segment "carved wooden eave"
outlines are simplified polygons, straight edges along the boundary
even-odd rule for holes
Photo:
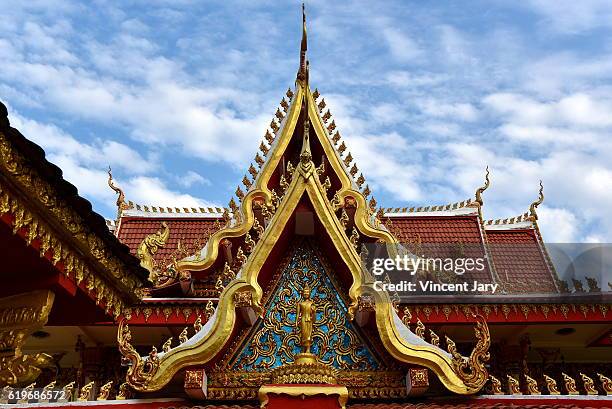
[[[146,270],[140,268],[138,259],[129,254],[127,247],[122,244],[108,231],[104,219],[92,211],[90,203],[79,197],[75,188],[63,179],[58,168],[46,161],[42,149],[26,139],[16,130],[9,126],[4,105],[0,104],[0,179],[0,217],[12,227],[13,234],[17,235],[47,258],[60,271],[87,293],[100,307],[118,317],[124,307],[139,299],[138,293],[146,278]]]

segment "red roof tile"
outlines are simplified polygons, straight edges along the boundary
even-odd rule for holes
[[[412,251],[418,253],[423,252],[427,257],[446,258],[456,258],[460,252],[462,257],[477,258],[484,257],[485,252],[478,216],[416,216],[387,218],[384,223],[399,241]],[[465,280],[480,279],[490,280],[490,273],[487,266],[484,271],[469,273],[464,276]]]
[[[414,216],[412,217],[395,217],[386,219],[385,224],[394,234],[400,242],[413,242],[418,239],[423,243],[453,243],[457,242],[468,243],[482,243],[479,224],[478,216]]]
[[[547,293],[556,292],[553,277],[542,252],[534,230],[530,229],[514,229],[512,230],[490,230],[486,232],[488,240],[491,244],[490,249],[493,257],[494,267],[500,279],[507,284],[511,292]]]
[[[171,261],[171,255],[178,256],[177,246],[180,240],[181,246],[188,252],[180,257],[192,254],[200,248],[204,246],[209,236],[219,228],[219,225],[214,218],[161,218],[125,217],[121,219],[117,237],[130,248],[131,253],[135,254],[139,245],[145,237],[158,231],[162,228],[161,223],[166,222],[170,230],[170,234],[168,240],[164,246],[160,248],[154,256],[155,261],[164,264]]]

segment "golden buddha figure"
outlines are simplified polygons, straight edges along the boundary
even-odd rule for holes
[[[313,326],[315,319],[315,310],[316,310],[314,302],[310,299],[310,288],[307,284],[302,291],[302,301],[298,303],[296,315],[296,322],[299,326],[300,334],[300,341],[302,349],[302,353],[307,354],[311,354],[310,350],[312,343],[312,338]]]

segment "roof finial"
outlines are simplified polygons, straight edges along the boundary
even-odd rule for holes
[[[475,196],[475,200],[481,207],[483,204],[482,193],[489,187],[490,183],[489,174],[489,170],[488,166],[486,167],[485,184],[481,187],[479,187],[476,191]]]
[[[308,83],[308,62],[306,58],[307,46],[307,39],[306,20],[305,5],[306,4],[302,3],[303,27],[300,54],[300,64],[297,79],[306,83]]]
[[[123,191],[119,188],[114,185],[113,180],[111,167],[109,165],[108,172],[108,184],[110,188],[120,195],[118,196],[116,204],[119,209],[120,210],[124,210],[123,209],[125,205],[125,195]]]
[[[538,199],[531,204],[530,207],[530,216],[535,220],[537,220],[536,208],[541,204],[542,204],[544,199],[543,190],[543,184],[541,180],[540,181],[540,187],[539,192]]]

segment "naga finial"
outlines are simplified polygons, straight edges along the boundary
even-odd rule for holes
[[[476,325],[474,329],[477,342],[472,352],[469,357],[463,357],[458,353],[454,342],[447,337],[447,348],[452,357],[453,368],[457,374],[468,387],[478,390],[482,388],[489,378],[488,372],[486,368],[486,364],[490,358],[489,348],[491,343],[491,339],[489,329],[485,318],[479,314],[472,314],[476,319]]]
[[[475,193],[475,197],[476,203],[478,203],[481,207],[484,203],[482,198],[482,194],[490,185],[490,181],[489,174],[490,176],[489,168],[487,165],[486,169],[485,180],[485,184],[477,189]]]
[[[544,199],[543,190],[543,184],[541,180],[540,181],[540,187],[539,192],[538,199],[536,200],[532,203],[531,204],[529,209],[530,215],[534,220],[537,220],[536,208],[541,204],[542,204]]]
[[[153,257],[157,252],[159,248],[165,246],[170,234],[170,229],[165,221],[161,223],[161,229],[156,232],[145,237],[139,245],[137,249],[137,256],[141,261],[140,265],[150,271],[149,280],[156,285],[158,276],[155,270],[155,265]]]
[[[122,210],[129,209],[129,205],[125,201],[125,195],[123,191],[118,187],[114,183],[111,166],[109,166],[107,171],[108,175],[108,184],[110,188],[118,194],[118,199],[117,197],[116,205],[118,208],[119,215]]]

